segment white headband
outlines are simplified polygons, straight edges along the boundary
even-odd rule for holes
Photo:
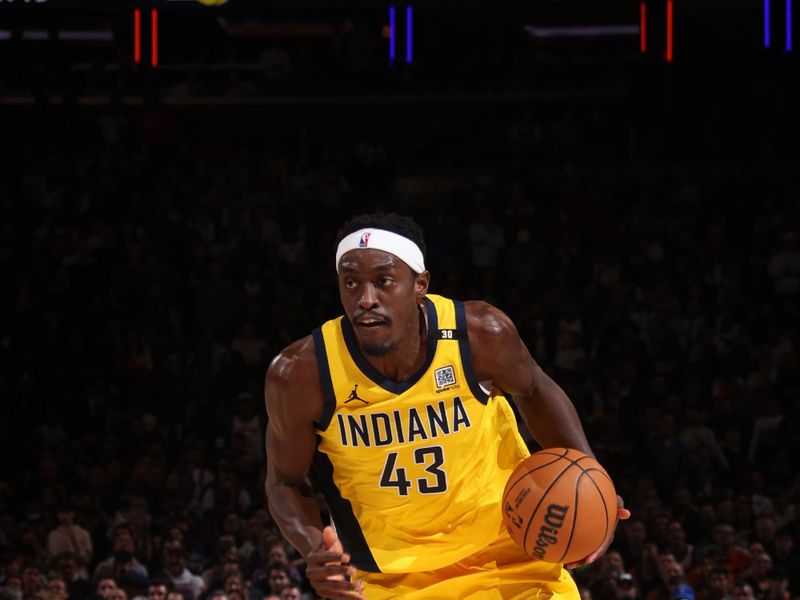
[[[367,228],[359,230],[344,237],[337,247],[336,258],[336,269],[339,273],[339,263],[343,255],[351,250],[362,249],[375,249],[387,252],[402,260],[416,273],[421,273],[425,271],[424,259],[422,252],[416,243],[401,235],[386,230]]]

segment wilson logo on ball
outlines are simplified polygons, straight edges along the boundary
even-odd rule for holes
[[[557,537],[563,525],[564,521],[569,509],[568,505],[549,504],[546,514],[544,518],[544,522],[540,528],[538,536],[534,547],[532,553],[541,559],[544,557],[547,547],[554,544],[558,541]]]

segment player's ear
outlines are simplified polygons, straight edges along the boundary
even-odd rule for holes
[[[420,274],[415,274],[415,290],[419,300],[427,294],[430,280],[430,272],[427,270]]]

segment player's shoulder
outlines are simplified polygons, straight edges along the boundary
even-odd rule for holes
[[[484,301],[466,301],[464,304],[468,331],[470,338],[474,337],[496,339],[509,335],[516,335],[516,328],[513,322],[503,311],[489,303]]]
[[[308,335],[295,341],[281,350],[271,361],[267,371],[267,381],[276,383],[289,384],[296,381],[301,381],[309,376],[309,372],[315,372],[317,367],[315,344],[312,336]]]
[[[519,360],[519,352],[521,341],[514,323],[502,310],[486,302],[480,301],[464,302],[466,317],[469,345],[475,371],[479,378],[491,379],[498,373],[505,372],[510,366]]]
[[[317,371],[317,361],[314,341],[312,336],[307,336],[294,342],[279,352],[272,360],[267,370],[265,385],[265,400],[270,418],[278,417],[280,421],[291,422],[317,419],[322,409],[322,391]]]

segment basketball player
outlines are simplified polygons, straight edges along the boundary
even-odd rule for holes
[[[336,254],[339,289],[345,316],[330,321],[282,351],[270,364],[264,389],[268,414],[266,490],[271,512],[284,535],[306,558],[308,579],[322,598],[486,599],[579,598],[575,584],[563,565],[540,562],[523,553],[508,536],[502,523],[501,496],[510,471],[529,454],[516,426],[514,415],[502,392],[512,394],[532,434],[543,447],[571,447],[592,454],[576,412],[566,394],[536,365],[507,315],[484,302],[458,302],[427,293],[431,276],[424,266],[425,247],[420,227],[404,216],[377,214],[353,218],[341,233]],[[327,500],[334,527],[323,527],[311,480]],[[629,516],[620,500],[619,518]]]

